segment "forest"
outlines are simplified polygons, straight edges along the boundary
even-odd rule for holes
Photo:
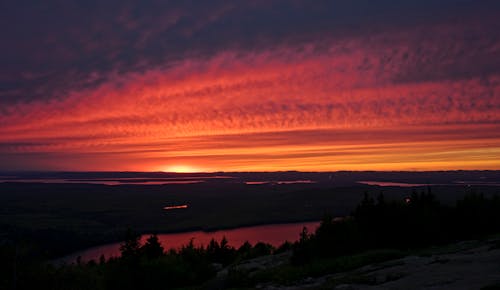
[[[425,191],[415,192],[402,199],[388,199],[381,193],[375,196],[367,193],[350,215],[338,219],[326,214],[318,228],[314,231],[304,228],[296,242],[284,244],[276,248],[263,243],[252,244],[246,243],[238,248],[231,247],[225,238],[219,241],[213,240],[206,246],[195,246],[192,240],[179,249],[164,249],[156,235],[151,235],[144,244],[140,243],[139,234],[130,229],[124,233],[120,257],[86,262],[79,260],[72,264],[54,265],[35,247],[33,242],[4,242],[0,248],[1,270],[0,289],[33,289],[43,285],[45,289],[170,289],[181,288],[197,289],[248,288],[264,283],[277,283],[291,284],[300,279],[348,270],[367,264],[401,257],[428,247],[444,245],[462,240],[481,239],[500,232],[500,200],[498,196],[486,197],[479,193],[472,192],[452,205],[446,205],[440,202],[430,188]],[[287,262],[274,267],[266,268],[251,274],[237,265],[243,261],[258,257],[286,255]]]

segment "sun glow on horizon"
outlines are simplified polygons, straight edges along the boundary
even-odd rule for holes
[[[161,168],[161,171],[165,172],[178,173],[193,173],[200,172],[204,171],[199,168],[189,165],[169,165],[171,166],[166,166]]]

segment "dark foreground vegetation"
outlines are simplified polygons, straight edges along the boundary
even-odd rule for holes
[[[237,249],[228,245],[228,241],[224,238],[220,242],[213,240],[205,247],[201,246],[195,246],[192,240],[186,245],[177,250],[173,249],[166,251],[160,243],[156,235],[151,235],[142,246],[140,242],[140,236],[129,229],[125,236],[125,240],[120,247],[121,257],[106,259],[102,255],[98,262],[93,260],[84,263],[79,259],[71,265],[59,265],[41,260],[39,254],[26,247],[10,245],[3,245],[0,253],[2,278],[0,282],[0,289],[36,289],[41,285],[46,289],[168,289],[199,285],[214,277],[217,271],[233,263],[243,260],[274,253],[289,249],[289,243],[278,249],[274,249],[271,245],[260,243],[253,245],[246,243]]]
[[[402,200],[388,200],[381,194],[374,198],[367,194],[350,216],[340,219],[324,218],[320,226],[314,233],[309,233],[306,228],[300,235],[300,240],[292,244],[286,243],[277,249],[262,243],[253,246],[247,243],[237,249],[229,246],[226,240],[214,241],[204,247],[197,247],[191,242],[180,249],[165,251],[153,234],[144,245],[140,244],[138,235],[128,230],[121,248],[122,257],[107,260],[80,262],[70,265],[54,265],[43,260],[41,254],[26,244],[12,243],[3,244],[0,249],[0,289],[36,289],[43,285],[43,289],[121,289],[224,288],[252,287],[260,283],[272,283],[289,284],[304,278],[353,269],[363,265],[396,258],[426,247],[443,245],[461,240],[476,239],[500,232],[500,198],[495,196],[489,198],[480,194],[470,193],[453,206],[440,203],[429,188],[426,192],[414,193]],[[292,250],[287,263],[250,273],[248,269],[235,267],[240,261],[267,255],[277,255]],[[227,267],[227,275],[217,275],[218,271]]]
[[[401,201],[386,201],[382,193],[375,199],[366,194],[363,200],[351,215],[340,222],[336,222],[330,217],[325,217],[315,234],[302,233],[299,241],[294,247],[294,254],[291,261],[295,264],[303,264],[320,257],[334,257],[374,249],[387,248],[404,250],[435,245],[440,245],[459,240],[480,238],[486,234],[500,232],[500,197],[485,198],[482,194],[473,193],[458,201],[455,207],[441,205],[429,188],[427,192],[423,192],[419,194],[415,192],[410,196]]]

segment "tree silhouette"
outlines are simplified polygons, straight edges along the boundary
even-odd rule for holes
[[[129,257],[138,255],[140,247],[140,236],[129,228],[126,232],[124,241],[121,243],[120,248],[121,256],[124,257]]]
[[[164,255],[164,249],[162,245],[160,243],[157,235],[153,234],[147,239],[145,244],[141,247],[142,252],[146,257],[151,258],[157,258],[163,255]]]

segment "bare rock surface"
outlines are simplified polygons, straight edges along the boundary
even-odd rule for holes
[[[479,289],[482,287],[500,282],[500,249],[491,249],[491,246],[485,245],[471,249],[463,250],[458,252],[433,255],[429,257],[423,257],[411,256],[398,260],[400,263],[373,271],[364,273],[374,278],[376,285],[350,285],[354,289],[368,289],[372,290],[379,289],[440,289],[444,290],[449,289]],[[337,285],[334,289],[338,289]]]
[[[378,290],[386,289],[391,290],[434,289],[445,290],[478,289],[490,285],[500,285],[500,239],[491,239],[483,242],[471,241],[454,244],[440,250],[432,251],[416,256],[410,256],[377,264],[368,265],[349,272],[332,274],[314,278],[307,278],[292,286],[274,285],[267,285],[257,286],[261,289],[275,289],[286,290],[313,289],[360,290]],[[358,283],[355,281],[363,281]]]

